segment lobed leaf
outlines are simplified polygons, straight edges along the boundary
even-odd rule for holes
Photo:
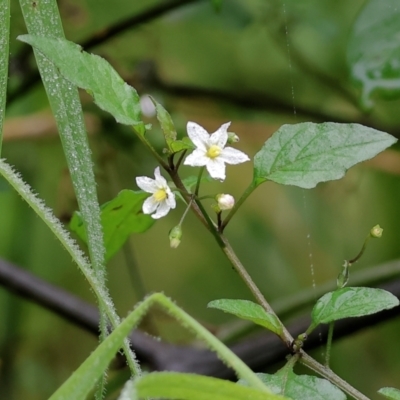
[[[146,231],[154,224],[155,220],[149,215],[143,214],[142,209],[143,202],[150,195],[146,193],[129,190],[122,190],[114,199],[106,203],[101,206],[101,219],[104,235],[104,243],[106,250],[106,259],[107,261],[121,248],[132,233],[141,233]],[[76,233],[86,244],[87,238],[86,233],[80,213],[76,211],[70,223],[70,229]]]
[[[378,393],[390,400],[400,400],[400,390],[394,388],[388,387],[384,387],[386,388],[380,388],[382,389],[378,390]]]
[[[153,398],[174,399],[197,400],[249,400],[283,400],[288,398],[275,394],[267,393],[257,389],[238,385],[232,382],[215,378],[186,373],[166,372],[158,372],[149,374],[135,380],[135,387],[140,398]]]
[[[376,313],[386,309],[390,309],[399,305],[399,299],[387,291],[380,289],[361,287],[347,287],[327,293],[318,300],[312,311],[312,327],[322,323],[329,323],[333,321],[345,318],[362,316]]]
[[[140,118],[141,111],[140,104],[140,99],[135,89],[126,83],[106,60],[96,55],[86,53],[79,45],[61,38],[56,39],[47,37],[28,35],[20,35],[18,39],[31,45],[57,66],[61,74],[68,80],[77,86],[86,90],[89,94],[93,96],[95,103],[102,109],[113,115],[117,122],[128,125],[138,126],[141,130],[144,126]]]
[[[352,78],[361,84],[362,88],[362,103],[367,107],[371,107],[373,104],[370,98],[373,92],[377,92],[385,97],[400,97],[400,34],[399,30],[400,22],[400,9],[398,0],[371,0],[368,1],[356,20],[353,26],[348,45],[347,52],[347,59],[351,72]]]
[[[293,185],[303,188],[314,188],[318,183],[342,178],[348,169],[358,163],[372,158],[398,140],[392,136],[383,132],[357,124],[325,123],[321,124],[309,123],[302,123],[293,125],[284,125],[267,140],[260,151],[254,157],[254,181],[257,185],[267,180],[287,185]]]
[[[282,326],[278,319],[275,315],[268,313],[259,305],[253,302],[247,300],[229,299],[220,299],[209,302],[207,306],[210,308],[214,308],[234,315],[242,319],[251,321],[258,325],[260,325],[277,334],[278,335],[282,335]]]

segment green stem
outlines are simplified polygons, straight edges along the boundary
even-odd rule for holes
[[[1,8],[0,17],[0,68],[0,156],[1,154],[3,134],[3,125],[5,117],[5,113],[7,93],[8,74],[9,54],[9,42],[10,34],[9,36],[10,26],[10,0],[0,0],[0,10]]]
[[[196,193],[194,193],[197,198],[199,191],[201,182],[201,178],[204,171],[204,168],[206,167],[201,167],[199,173],[196,185],[195,192]]]
[[[235,204],[223,222],[221,226],[221,232],[224,232],[223,231],[231,219],[235,214],[240,207],[244,202],[257,187],[256,183],[253,180],[241,197]]]
[[[354,259],[348,261],[349,265],[350,266],[359,260],[363,254],[366,248],[368,242],[371,237],[370,233],[366,238],[360,251],[357,255],[357,256],[353,258]]]
[[[165,161],[158,153],[152,145],[146,138],[144,134],[137,132],[133,126],[133,128],[136,133],[136,135],[139,139],[149,150],[161,166],[167,171],[171,170],[170,169],[169,165]]]
[[[325,365],[328,369],[329,367],[331,350],[332,346],[333,335],[334,329],[334,322],[332,321],[329,325],[328,335],[327,339],[326,350],[325,361]]]
[[[99,303],[99,308],[103,310],[107,315],[112,326],[115,328],[119,325],[120,319],[116,312],[108,291],[103,281],[94,270],[87,259],[57,218],[53,215],[52,210],[46,207],[43,201],[38,198],[31,190],[31,189],[11,167],[4,160],[0,160],[0,173],[21,196],[50,229],[68,252],[76,263],[91,287]],[[123,349],[129,366],[133,375],[141,375],[140,367],[130,347],[128,339],[124,342]]]

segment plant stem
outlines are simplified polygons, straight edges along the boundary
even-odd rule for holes
[[[223,231],[231,219],[232,218],[243,203],[256,188],[257,186],[256,184],[253,180],[241,197],[236,203],[223,222],[221,226],[221,232],[224,232]]]
[[[306,366],[328,380],[353,398],[357,400],[371,400],[349,384],[337,375],[329,368],[325,367],[310,356],[301,349],[301,357],[299,361]]]
[[[334,322],[331,322],[329,325],[328,335],[327,340],[326,348],[325,365],[329,369],[330,357],[331,350],[333,337],[334,327]]]
[[[197,198],[192,204],[192,210],[200,220],[213,235],[221,249],[260,305],[268,312],[276,316],[280,322],[280,320],[251,277],[235,253],[227,239],[222,232],[218,231],[216,226],[205,211],[201,203]],[[333,371],[319,363],[302,350],[300,350],[300,361],[309,368],[321,375],[337,386],[356,400],[371,400],[358,391],[334,373]],[[185,188],[176,171],[169,171],[172,179],[177,187],[182,190],[185,198],[190,199],[191,195]],[[289,349],[294,339],[290,333],[281,322],[283,332],[280,336]],[[253,182],[246,190],[236,206],[236,210],[251,193],[257,187]],[[225,221],[225,227],[227,222],[229,215]]]
[[[159,163],[166,171],[170,170],[169,166],[165,161],[158,153],[154,148],[150,142],[148,141],[144,135],[135,130],[134,126],[133,128],[135,131],[136,135],[141,141],[148,149]]]
[[[199,173],[196,185],[195,191],[195,195],[197,198],[199,191],[201,182],[201,178],[204,171],[204,167],[201,167]]]

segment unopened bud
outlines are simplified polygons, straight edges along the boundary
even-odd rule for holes
[[[370,230],[370,234],[372,238],[379,238],[381,237],[383,233],[383,229],[379,226],[381,225],[376,225]]]
[[[227,139],[228,144],[231,144],[236,143],[240,140],[238,136],[234,133],[232,132],[228,132],[228,141]]]
[[[232,209],[235,203],[235,201],[234,197],[229,194],[220,194],[216,196],[216,201],[217,199],[218,206],[221,211],[224,210],[228,210]]]
[[[177,248],[179,245],[181,241],[182,236],[182,232],[181,225],[178,225],[176,226],[170,230],[169,234],[170,246],[172,248]]]

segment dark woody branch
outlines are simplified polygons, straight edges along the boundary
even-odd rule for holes
[[[96,307],[78,298],[64,290],[48,283],[28,272],[4,260],[0,260],[0,283],[5,289],[33,302],[38,304],[88,331],[98,336],[99,313]],[[167,370],[196,373],[206,375],[229,379],[235,379],[233,371],[229,369],[218,359],[214,353],[204,349],[197,349],[187,346],[179,346],[160,342],[137,330],[130,334],[132,346],[140,360],[155,370]],[[243,340],[231,346],[233,351],[254,370],[261,370],[277,362],[282,361],[287,354],[287,349],[277,336],[267,333],[258,334],[254,336]],[[389,320],[400,314],[400,306],[393,309],[366,317],[342,320],[335,323],[335,339],[346,336],[384,321]],[[317,334],[313,335],[306,341],[305,349],[309,350],[319,347],[327,335],[328,325],[322,325]],[[294,337],[303,332],[308,328],[310,321],[308,317],[298,319],[287,327]],[[400,280],[381,285],[382,287],[400,298]]]

